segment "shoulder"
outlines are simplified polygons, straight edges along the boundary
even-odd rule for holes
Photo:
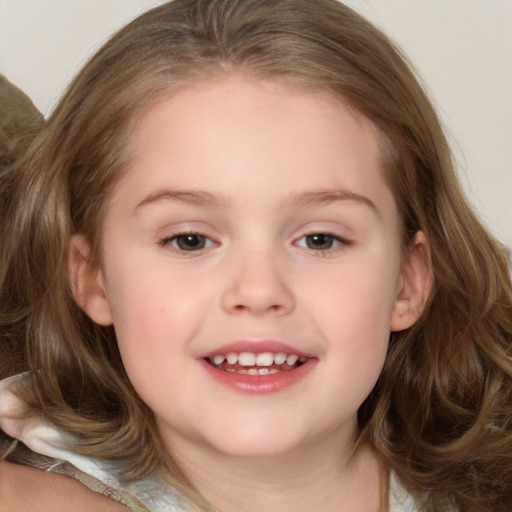
[[[67,512],[71,509],[75,512],[127,512],[128,509],[119,503],[107,497],[93,492],[74,479],[68,477],[5,461],[0,461],[0,512],[45,512],[50,510],[54,512]]]
[[[115,462],[80,454],[76,449],[76,438],[71,434],[57,427],[43,417],[27,415],[26,404],[12,391],[19,379],[26,378],[22,375],[0,381],[0,459],[3,460],[0,473],[0,512],[23,510],[27,512],[71,510],[82,512],[94,506],[93,510],[113,510],[137,512],[148,512],[148,509],[168,512],[188,510],[187,503],[171,484],[151,475],[133,482],[123,479],[123,468]]]

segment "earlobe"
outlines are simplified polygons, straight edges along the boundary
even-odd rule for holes
[[[103,275],[101,270],[91,264],[90,257],[90,245],[83,235],[73,235],[71,238],[69,256],[68,269],[68,273],[71,289],[76,302],[94,322],[100,325],[107,326],[112,324],[112,314],[109,301],[107,295]]]
[[[391,331],[400,331],[409,328],[416,322],[423,312],[429,298],[433,284],[433,277],[429,244],[423,232],[419,231],[415,236],[406,258],[403,264],[399,283],[397,289],[397,293],[391,319]]]

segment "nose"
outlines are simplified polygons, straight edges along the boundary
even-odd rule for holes
[[[222,298],[222,308],[230,314],[237,313],[247,313],[258,316],[269,314],[280,316],[285,315],[293,310],[295,302],[294,294],[285,280],[286,274],[285,262],[278,262],[274,254],[262,253],[253,253],[249,255],[238,255],[236,261],[230,261],[225,287]]]

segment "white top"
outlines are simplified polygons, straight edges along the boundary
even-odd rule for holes
[[[53,458],[67,461],[84,473],[90,475],[114,489],[125,491],[134,496],[152,512],[187,512],[188,509],[185,502],[173,488],[165,482],[154,477],[149,477],[133,482],[125,482],[122,478],[119,467],[110,462],[78,454],[73,451],[74,440],[72,435],[58,428],[41,418],[19,419],[26,407],[23,401],[13,394],[10,387],[16,379],[23,378],[23,374],[0,381],[0,429],[13,438],[18,439],[34,452]],[[393,474],[390,483],[390,512],[420,512],[413,499],[400,484]]]

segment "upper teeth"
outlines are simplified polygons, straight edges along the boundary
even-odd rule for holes
[[[225,361],[232,365],[239,363],[240,366],[259,366],[268,367],[274,364],[279,365],[286,363],[291,366],[297,363],[297,361],[304,362],[308,359],[305,357],[300,357],[294,354],[288,355],[285,353],[273,353],[269,352],[257,353],[244,352],[240,353],[229,353],[225,355],[215,355],[213,358],[213,363],[218,366]]]

